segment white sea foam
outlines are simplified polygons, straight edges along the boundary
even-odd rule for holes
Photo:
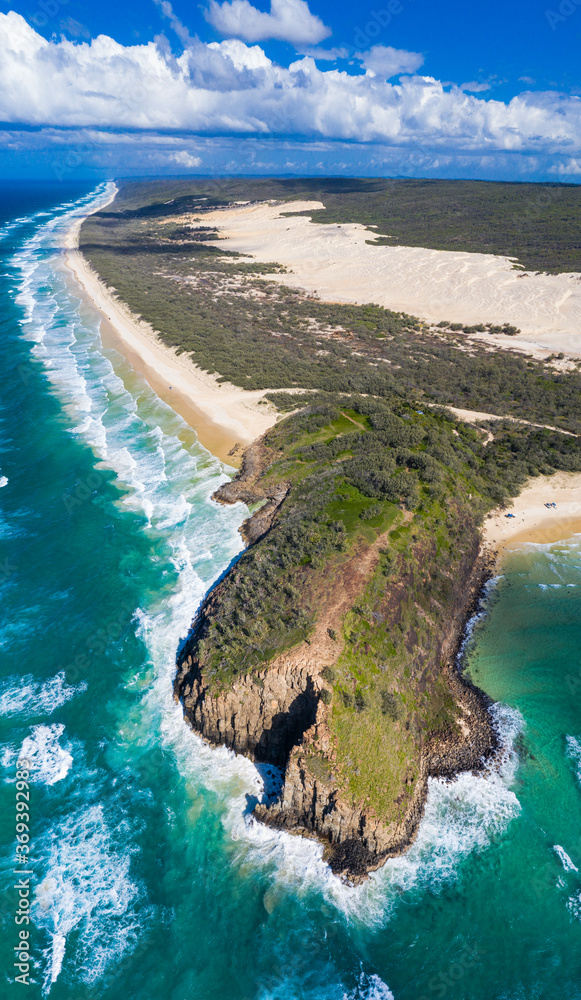
[[[103,464],[117,474],[123,505],[143,516],[160,531],[180,526],[188,520],[191,503],[201,487],[207,489],[207,479],[196,483],[197,464],[210,465],[209,473],[221,470],[219,463],[200,448],[187,450],[177,436],[185,427],[185,423],[145,386],[141,395],[146,405],[140,408],[115,371],[110,357],[102,354],[97,314],[92,324],[82,319],[62,275],[51,270],[51,261],[37,255],[38,248],[49,244],[55,233],[55,221],[51,220],[27,241],[22,251],[14,259],[22,276],[19,298],[26,311],[25,335],[36,343],[35,350],[56,390],[71,421],[71,432],[89,445]],[[56,228],[65,229],[75,213],[61,218]],[[173,488],[167,488],[168,465],[173,473]],[[174,488],[183,482],[183,490]]]
[[[567,907],[572,915],[572,916],[581,921],[581,893],[575,893],[569,897],[567,903]]]
[[[567,754],[574,763],[576,767],[576,773],[578,782],[581,784],[581,737],[574,737],[569,735],[566,737],[567,747]]]
[[[129,876],[131,854],[127,848],[121,849],[115,846],[101,806],[95,805],[74,812],[51,830],[37,846],[37,855],[44,858],[44,873],[36,891],[32,914],[35,924],[47,933],[51,942],[44,951],[45,967],[43,992],[47,994],[59,975],[66,952],[66,942],[72,931],[76,933],[75,952],[68,957],[77,975],[87,983],[93,983],[102,977],[110,963],[121,956],[132,944],[137,934],[139,924],[133,909],[140,892]]]
[[[369,974],[362,971],[354,988],[347,989],[341,983],[336,981],[336,973],[327,977],[322,976],[322,981],[311,987],[301,986],[300,995],[303,1000],[395,1000],[392,992],[382,979],[376,974]],[[286,976],[274,989],[268,986],[259,993],[258,1000],[280,1000],[284,997],[293,1000],[299,995],[299,991],[294,989]]]
[[[0,477],[0,488],[2,488],[8,485],[9,481],[7,477],[3,475],[1,476]]]
[[[83,682],[75,686],[66,683],[64,670],[45,681],[36,681],[31,674],[9,677],[0,682],[0,716],[7,716],[22,715],[26,717],[50,715],[76,695],[81,693],[87,689],[87,683]]]
[[[554,845],[553,849],[558,856],[566,872],[578,872],[579,870],[565,851],[560,845]]]
[[[369,975],[362,973],[357,987],[355,990],[343,994],[343,1000],[394,1000],[394,996],[391,991],[379,976],[375,974]]]
[[[474,614],[465,625],[462,640],[459,647],[456,659],[458,666],[460,666],[466,654],[467,649],[471,645],[478,627],[485,619],[488,613],[488,606],[495,589],[500,581],[504,578],[502,574],[490,578],[485,582],[479,599],[477,608]]]
[[[54,724],[49,726],[41,725],[32,727],[30,736],[26,737],[23,742],[18,756],[19,760],[27,759],[30,764],[30,781],[51,786],[64,778],[72,765],[73,759],[72,755],[68,749],[61,746],[59,741],[63,735],[65,728],[63,724]]]

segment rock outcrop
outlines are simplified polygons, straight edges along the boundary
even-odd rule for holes
[[[213,499],[220,503],[227,504],[241,502],[251,505],[263,501],[267,501],[252,516],[244,521],[240,528],[240,532],[246,544],[250,545],[260,540],[269,530],[276,512],[286,497],[288,490],[287,483],[274,483],[266,489],[259,481],[262,471],[268,463],[271,453],[261,438],[247,448],[244,453],[240,469],[234,479],[220,486],[213,495]]]

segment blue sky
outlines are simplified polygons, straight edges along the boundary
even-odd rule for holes
[[[203,0],[199,5],[180,0],[102,1],[99,5],[81,0],[31,0],[0,5],[0,174],[4,176],[45,176],[60,179],[148,174],[285,173],[469,177],[518,180],[581,181],[581,0],[490,0],[485,4],[455,0],[383,0],[355,5],[322,0]]]

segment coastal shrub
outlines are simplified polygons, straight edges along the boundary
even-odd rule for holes
[[[381,697],[381,710],[384,715],[388,716],[392,721],[396,721],[401,715],[400,701],[392,693],[382,689],[380,697]]]

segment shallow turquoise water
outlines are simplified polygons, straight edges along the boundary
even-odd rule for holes
[[[329,876],[317,844],[266,830],[250,818],[251,805],[271,787],[274,776],[223,750],[206,747],[186,728],[170,694],[176,647],[205,591],[241,549],[237,530],[247,511],[213,505],[209,496],[225,475],[222,465],[197,444],[194,434],[99,337],[97,317],[79,301],[56,246],[73,212],[105,194],[58,187],[5,190],[0,205],[0,571],[0,763],[3,769],[0,828],[4,882],[0,962],[4,996],[23,989],[13,982],[15,818],[15,764],[20,752],[32,759],[31,803],[33,996],[195,1000],[333,1000],[343,998],[493,1000],[581,997],[581,656],[581,547],[576,541],[515,556],[494,588],[468,645],[467,660],[473,678],[499,702],[494,712],[504,748],[485,776],[462,775],[453,783],[432,782],[420,835],[408,855],[390,862],[363,886],[352,890]]]

